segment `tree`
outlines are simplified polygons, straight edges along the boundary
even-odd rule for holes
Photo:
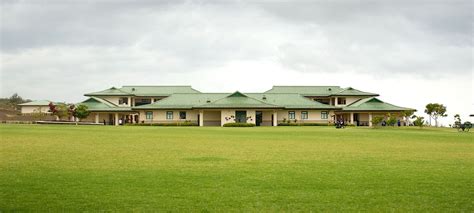
[[[447,107],[442,104],[437,104],[434,111],[432,116],[435,121],[435,126],[438,127],[438,118],[441,117],[447,117],[448,115],[446,114],[447,110]]]
[[[434,103],[430,103],[426,105],[425,110],[424,112],[429,115],[429,124],[431,127],[431,119],[436,106]]]
[[[425,122],[424,119],[424,117],[414,115],[411,117],[415,119],[415,121],[413,123],[414,125],[419,127],[422,128]]]
[[[76,117],[80,119],[82,119],[86,118],[90,115],[90,111],[88,111],[88,107],[85,105],[80,105],[76,107],[74,111],[74,117]]]
[[[373,117],[371,121],[373,126],[375,127],[380,125],[380,123],[385,119],[382,117],[376,116],[374,117]]]
[[[401,113],[402,115],[405,119],[405,125],[408,126],[410,121],[411,120],[409,120],[412,115],[413,117],[414,111],[412,110],[406,110],[408,111],[404,111]]]
[[[387,115],[388,118],[386,122],[387,122],[387,125],[392,126],[394,126],[397,122],[397,117],[389,113]]]
[[[459,114],[455,114],[457,115],[454,115],[454,121],[455,119],[454,125],[453,127],[455,128],[461,126],[462,122],[461,121],[460,115]]]
[[[68,115],[69,110],[66,104],[59,104],[55,105],[55,104],[51,102],[49,105],[49,111],[58,118],[57,119],[57,120],[61,120],[63,117],[67,117]]]
[[[32,100],[26,99],[24,99],[16,93],[15,92],[12,96],[7,99],[7,104],[8,108],[13,108],[17,110],[19,109],[18,105]]]
[[[446,114],[447,108],[443,104],[435,103],[430,103],[426,105],[425,113],[429,115],[430,121],[430,127],[431,125],[431,119],[432,117],[435,121],[435,125],[437,128],[438,124],[438,118],[441,117],[445,117],[448,115]]]

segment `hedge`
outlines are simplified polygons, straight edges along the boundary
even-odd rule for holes
[[[196,123],[187,122],[184,122],[180,123],[133,123],[135,124],[128,123],[124,125],[131,126],[200,126]]]
[[[324,123],[279,123],[278,126],[331,126],[334,124]]]
[[[227,123],[222,126],[226,127],[255,127],[255,124],[251,123]]]

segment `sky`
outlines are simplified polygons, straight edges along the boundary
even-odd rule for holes
[[[452,123],[454,114],[460,114],[465,121],[474,113],[474,97],[473,0],[378,1],[309,0],[293,1],[271,0],[249,1],[226,0],[218,1],[150,1],[113,0],[100,1],[78,0],[52,0],[46,1],[2,0],[0,4],[0,96],[9,98],[14,92],[28,99],[62,101],[76,103],[86,99],[82,94],[125,85],[190,85],[203,92],[263,92],[275,85],[337,85],[380,94],[380,99],[398,105],[417,109],[422,116],[426,103],[438,102],[447,106],[449,116],[441,121],[445,124]]]

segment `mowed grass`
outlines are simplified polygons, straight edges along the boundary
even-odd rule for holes
[[[419,211],[434,212],[457,211],[472,212],[474,195],[474,152],[473,133],[459,133],[451,129],[390,128],[382,129],[357,128],[337,129],[330,127],[271,127],[249,128],[147,127],[14,125],[0,125],[0,210],[70,211],[96,210],[141,211],[147,210],[203,212],[256,211],[272,212],[277,211]]]

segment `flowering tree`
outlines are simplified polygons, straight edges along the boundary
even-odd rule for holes
[[[68,116],[68,106],[67,108],[66,104],[55,104],[51,102],[49,104],[49,112],[50,112],[57,117],[57,120],[61,120],[63,118]]]

